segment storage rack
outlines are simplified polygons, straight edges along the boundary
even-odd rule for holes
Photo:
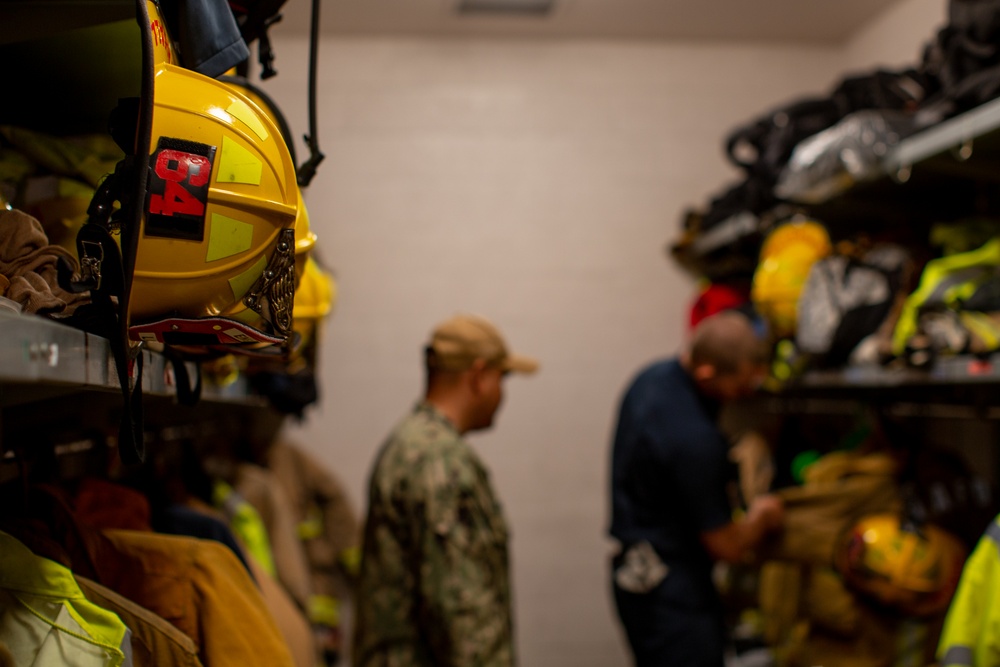
[[[978,214],[1000,215],[1000,199],[995,185],[1000,184],[1000,99],[996,99],[906,137],[888,149],[869,178],[857,181],[842,175],[790,196],[791,205],[829,226],[832,235],[845,238],[857,232],[889,228],[905,230],[916,238],[926,238],[926,230],[935,222],[954,220]],[[882,399],[900,392],[921,393],[936,401],[946,398],[964,384],[985,385],[1000,383],[1000,367],[985,360],[961,356],[940,358],[926,370],[862,366],[823,371],[809,371],[787,385],[781,395],[853,392],[861,398],[880,391]],[[696,258],[704,257],[735,241],[766,232],[755,215],[737,213],[691,241],[688,251]],[[1000,418],[1000,411],[990,411],[990,419]]]
[[[849,232],[873,224],[924,224],[939,220],[954,219],[975,213],[1000,212],[1000,202],[993,201],[983,186],[1000,183],[1000,99],[996,99],[900,140],[886,152],[868,179],[856,181],[846,176],[831,179],[788,197],[803,210],[830,224],[833,228]],[[705,256],[738,239],[760,232],[754,215],[738,212],[692,241],[691,251],[697,256]]]
[[[105,131],[109,112],[122,96],[138,96],[141,88],[141,29],[136,20],[148,0],[15,0],[4,2],[0,24],[0,60],[11,64],[5,88],[8,102],[0,113],[0,124],[9,123],[56,135]],[[16,460],[13,452],[37,442],[71,451],[96,438],[114,440],[122,402],[114,360],[108,340],[45,317],[0,310],[0,463]],[[146,432],[152,442],[204,435],[221,428],[269,429],[277,418],[266,399],[254,393],[244,375],[216,383],[202,377],[200,401],[195,405],[182,405],[174,363],[147,345],[142,348],[142,387],[146,409]],[[84,41],[98,44],[100,49],[77,54],[72,50]],[[200,372],[199,364],[183,362],[192,384]]]

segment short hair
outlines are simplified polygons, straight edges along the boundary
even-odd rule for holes
[[[757,365],[766,365],[768,356],[765,343],[755,330],[749,317],[735,310],[725,310],[702,320],[692,332],[689,347],[689,357],[692,365],[711,365],[721,374],[728,374],[736,372],[746,364]]]
[[[455,369],[443,367],[439,362],[438,355],[431,346],[427,345],[423,351],[423,357],[426,383],[429,386],[446,378],[455,378],[463,372],[463,369]]]

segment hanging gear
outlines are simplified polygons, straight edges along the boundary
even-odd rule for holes
[[[960,541],[949,533],[933,525],[927,524],[919,526],[894,514],[878,514],[861,518],[844,536],[835,554],[835,566],[850,586],[882,603],[910,616],[929,616],[946,610],[957,585],[965,559],[965,551]]]
[[[114,359],[119,385],[123,398],[123,408],[119,431],[119,453],[124,463],[131,464],[142,462],[145,454],[143,430],[142,377],[143,357],[139,346],[130,346],[127,341],[123,314],[128,294],[128,275],[119,245],[112,236],[111,228],[122,229],[124,213],[132,209],[124,195],[124,183],[133,181],[127,158],[120,163],[115,173],[107,178],[97,190],[88,210],[88,219],[77,234],[77,253],[80,260],[80,277],[74,277],[72,267],[65,260],[59,264],[59,283],[65,290],[76,293],[90,292],[91,304],[79,307],[70,322],[77,327],[107,339]],[[114,201],[122,201],[122,207],[116,213]]]
[[[1000,238],[994,238],[979,248],[971,251],[948,256],[929,261],[922,272],[918,288],[907,297],[893,334],[893,353],[903,355],[908,345],[921,333],[921,317],[931,312],[958,311],[983,286],[995,280],[1000,271]]]

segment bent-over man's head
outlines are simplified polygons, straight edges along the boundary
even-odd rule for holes
[[[425,366],[427,375],[426,400],[444,413],[454,424],[460,433],[490,427],[503,397],[502,380],[509,372],[532,374],[538,369],[538,362],[534,359],[511,353],[498,329],[486,319],[475,315],[460,314],[442,322],[435,327],[425,347]]]
[[[703,319],[693,331],[686,350],[682,356],[681,363],[695,382],[700,392],[712,398],[723,401],[735,400],[753,394],[767,375],[768,365],[766,344],[757,334],[749,317],[737,311],[727,310]]]

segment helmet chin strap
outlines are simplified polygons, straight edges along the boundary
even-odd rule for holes
[[[81,274],[79,278],[73,275],[73,268],[62,259],[58,267],[60,287],[74,293],[90,292],[92,302],[77,309],[70,321],[75,327],[107,339],[113,355],[123,400],[123,407],[118,439],[119,455],[125,464],[142,463],[145,453],[143,426],[142,377],[143,358],[140,345],[130,346],[126,337],[124,304],[126,284],[124,267],[120,250],[111,234],[113,203],[120,200],[120,184],[129,180],[121,174],[129,169],[122,160],[114,173],[103,182],[95,194],[88,209],[88,219],[77,234],[77,249],[81,264]]]

